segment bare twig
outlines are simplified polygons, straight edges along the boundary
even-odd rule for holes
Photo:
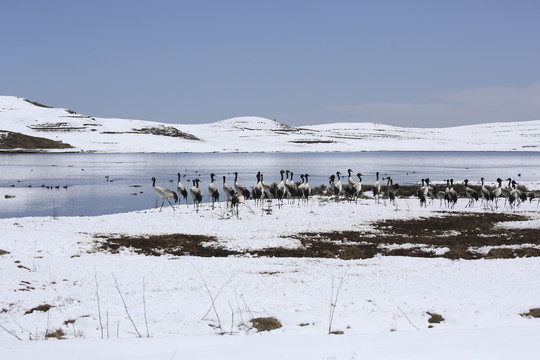
[[[138,336],[138,337],[142,337],[135,324],[128,310],[126,303],[122,294],[119,288],[118,283],[116,278],[113,273],[112,275],[113,279],[114,279],[116,288],[122,300],[126,313],[134,328]]]
[[[143,303],[144,317],[146,329],[147,337],[148,338],[150,337],[149,333],[147,317],[146,309],[145,292],[145,280],[143,275]]]
[[[4,327],[5,326],[0,325],[0,329],[1,328],[7,332],[11,335],[18,339],[20,341],[21,341],[23,340],[16,335],[16,334]]]
[[[210,296],[211,300],[211,305],[207,311],[201,319],[203,321],[208,314],[212,309],[216,310],[214,305],[217,298],[226,285],[231,282],[231,281],[236,275],[237,274],[232,275],[227,281],[219,290],[217,294],[213,298],[208,287],[205,281],[205,280],[199,270],[191,263],[191,264],[195,269],[198,273],[202,280],[204,285],[205,285],[206,289]]]
[[[220,329],[221,333],[223,333],[223,328],[222,330],[221,322],[219,316],[215,307],[215,299],[212,295],[208,287],[204,278],[198,269],[192,264],[192,265],[198,273],[201,278],[206,289],[211,300],[211,309],[213,309],[216,316],[217,317],[218,325]],[[203,316],[202,320],[203,319],[204,319],[210,310]],[[217,294],[216,297],[217,299]]]
[[[212,308],[216,316],[218,322],[218,326],[222,334],[224,333],[219,316],[219,315],[215,306],[215,301],[225,286],[233,279],[236,274],[232,275],[227,281],[220,289],[214,298],[204,278],[201,273],[196,266],[192,263],[191,264],[197,272],[201,278],[209,296],[211,301],[211,305],[209,309],[206,313],[201,320],[202,320],[207,316]]]
[[[247,311],[252,319],[255,318],[255,317],[251,311],[244,298],[243,294],[240,296],[242,300]]]
[[[243,325],[244,321],[242,314],[242,309],[238,300],[238,296],[236,294],[236,288],[235,290],[235,297],[236,305],[239,310],[240,320]]]
[[[348,268],[343,275],[339,283],[336,293],[335,298],[334,295],[334,281],[332,277],[332,287],[331,302],[330,306],[329,323],[328,333],[331,334],[332,325],[336,307],[340,291],[341,288],[348,271]]]
[[[36,271],[35,262],[36,258],[37,246],[37,239],[35,239],[34,244],[34,251],[32,265],[32,270],[30,271],[34,272]]]
[[[232,316],[231,323],[231,327],[230,334],[233,335],[234,318],[234,311],[232,306],[230,302],[229,301],[229,306],[231,310],[231,318]]]
[[[50,315],[51,311],[48,311],[47,314],[47,322],[45,334],[45,340],[49,339],[48,338],[50,322]]]
[[[100,326],[101,334],[101,339],[105,338],[104,337],[104,331],[102,322],[100,304],[99,289],[97,277],[97,272],[95,267],[94,266],[95,278],[96,290],[96,294],[98,310],[98,317]]]
[[[412,326],[418,330],[421,330],[415,325],[414,325],[404,312],[403,312],[399,306],[397,307],[399,310],[405,317]]]

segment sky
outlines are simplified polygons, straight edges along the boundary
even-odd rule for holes
[[[540,120],[540,1],[461,0],[451,1],[387,1],[383,0],[329,1],[256,1],[169,1],[109,0],[80,1],[2,0],[0,20],[0,95],[16,96],[98,117],[136,119],[185,124],[208,123],[239,116],[261,116],[292,125],[310,125],[339,122],[372,122],[409,127],[443,127],[486,122]]]

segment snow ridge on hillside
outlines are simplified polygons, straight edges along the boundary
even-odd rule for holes
[[[105,152],[118,153],[143,152],[341,152],[364,151],[540,151],[540,120],[508,123],[494,123],[445,128],[406,128],[373,123],[338,123],[312,126],[294,127],[274,120],[258,117],[237,117],[207,124],[170,124],[139,120],[91,117],[68,109],[50,107],[28,100],[11,96],[0,96],[0,130],[49,139],[72,145],[71,149],[50,149],[45,151]]]

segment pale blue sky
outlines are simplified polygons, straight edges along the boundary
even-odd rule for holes
[[[234,1],[109,1],[3,0],[0,4],[0,95],[13,95],[95,116],[139,119],[175,123],[207,123],[237,116],[263,116],[294,125],[316,124],[333,122],[370,121],[403,126],[437,127],[494,121],[540,120],[540,1],[380,1]]]

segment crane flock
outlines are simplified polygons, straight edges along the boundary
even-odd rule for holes
[[[410,190],[400,195],[404,197],[416,196],[419,200],[421,207],[426,207],[436,200],[440,200],[440,207],[454,208],[460,197],[468,200],[464,208],[471,208],[480,200],[484,209],[498,209],[500,200],[504,198],[504,206],[514,209],[527,200],[531,201],[536,200],[540,205],[540,193],[536,191],[526,191],[518,186],[517,182],[513,179],[507,178],[505,187],[501,178],[496,179],[497,185],[490,190],[485,184],[483,176],[480,180],[481,186],[475,188],[469,185],[469,179],[464,179],[462,183],[461,197],[454,188],[454,179],[443,179],[443,185],[436,185],[428,178],[422,178],[414,191],[410,193],[411,186],[405,186]],[[285,200],[290,204],[307,205],[313,192],[309,182],[309,174],[300,174],[300,182],[294,182],[294,172],[289,170],[280,170],[280,183],[268,184],[264,182],[264,174],[259,171],[255,176],[256,182],[250,189],[238,181],[239,172],[233,172],[235,182],[230,186],[224,174],[221,189],[215,184],[216,174],[211,172],[208,190],[208,195],[214,209],[217,202],[221,208],[220,195],[223,192],[227,208],[238,215],[238,207],[243,204],[250,208],[247,201],[252,199],[255,205],[263,208],[263,200],[271,201],[275,199],[279,208],[283,206]],[[380,204],[381,198],[387,199],[391,205],[395,205],[396,198],[404,187],[394,182],[390,176],[381,177],[382,185],[379,181],[379,172],[376,172],[374,184],[367,186],[363,186],[361,173],[356,173],[357,181],[353,176],[354,170],[348,169],[348,178],[346,183],[342,183],[342,172],[337,172],[329,176],[329,191],[325,191],[327,186],[322,185],[317,193],[334,197],[335,202],[344,201],[352,201],[357,202],[363,195],[363,190],[370,191],[376,204]],[[152,176],[152,185],[155,192],[162,200],[161,210],[166,200],[174,210],[171,200],[179,204],[182,197],[189,207],[186,186],[182,184],[180,172],[178,175],[177,192],[155,185],[156,179]],[[194,207],[197,212],[203,199],[202,191],[199,187],[201,179],[195,177],[189,190]]]

